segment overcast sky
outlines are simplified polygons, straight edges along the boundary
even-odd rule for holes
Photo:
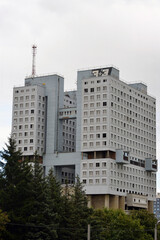
[[[76,89],[76,75],[78,69],[110,65],[111,64],[119,68],[120,72],[120,78],[128,83],[138,82],[140,81],[147,84],[148,88],[148,93],[157,98],[157,159],[160,158],[160,69],[160,0],[0,0],[0,80],[1,84],[0,103],[0,150],[4,146],[4,142],[6,142],[11,130],[12,96],[13,86],[20,86],[24,84],[24,78],[31,74],[32,56],[32,44],[37,44],[36,67],[36,74],[59,73],[65,77],[65,90]],[[160,191],[160,174],[158,174],[158,191]]]

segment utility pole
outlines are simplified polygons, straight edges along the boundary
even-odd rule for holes
[[[154,236],[154,240],[157,240],[157,226],[160,222],[160,220],[156,222],[158,223],[155,224]]]
[[[91,231],[90,224],[88,224],[88,231],[87,236],[87,240],[90,240],[90,233]]]

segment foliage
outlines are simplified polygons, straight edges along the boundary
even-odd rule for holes
[[[0,238],[1,240],[4,239],[3,237],[6,232],[6,225],[9,221],[7,214],[4,212],[2,212],[1,208],[0,210]]]
[[[144,230],[144,228],[140,223],[139,219],[134,219],[130,216],[126,214],[121,210],[110,210],[104,209],[102,210],[95,210],[90,220],[91,222],[91,233],[92,239],[105,240],[124,240],[122,239],[131,240],[149,240],[149,239]]]
[[[15,141],[9,137],[9,141],[6,145],[6,149],[0,152],[1,157],[5,160],[5,162],[0,173],[0,207],[3,211],[0,211],[0,235],[3,232],[3,236],[0,236],[0,239],[15,240],[44,240],[42,239],[49,240],[55,239],[60,240],[66,240],[70,239],[75,240],[85,240],[87,236],[87,227],[89,222],[91,225],[91,239],[102,240],[153,240],[153,228],[154,230],[156,220],[153,214],[150,214],[146,211],[132,211],[130,215],[126,215],[122,210],[110,210],[106,209],[98,210],[94,210],[87,207],[88,203],[86,195],[83,189],[83,186],[78,177],[74,186],[69,186],[66,184],[64,191],[54,175],[53,169],[50,169],[47,177],[44,177],[43,173],[43,169],[38,155],[35,152],[34,161],[31,166],[27,159],[22,159],[22,153],[16,150]]]
[[[140,211],[132,210],[130,216],[131,214],[132,219],[139,219],[140,223],[144,228],[146,233],[146,236],[151,237],[152,240],[154,236],[154,231],[155,225],[157,221],[156,217],[154,216],[155,215],[150,213],[146,210],[138,210]]]

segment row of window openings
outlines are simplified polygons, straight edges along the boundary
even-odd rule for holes
[[[63,140],[63,144],[66,144],[70,146],[74,146],[76,144],[74,142],[66,140]]]
[[[20,100],[21,101],[28,100],[32,99],[31,100],[35,99],[35,95],[30,95],[32,96],[26,95],[28,96],[23,97],[25,96],[15,97],[14,100],[16,101]],[[45,101],[45,97],[43,97],[39,96],[39,100],[43,100],[43,103]]]
[[[135,99],[135,102],[134,99],[132,98],[133,97],[128,95],[128,100],[132,101],[132,103],[125,100],[123,99],[125,98],[121,98],[116,95],[111,94],[111,99],[117,102],[120,102],[125,105],[132,107],[133,104],[135,107],[138,107],[135,105],[134,104],[135,103],[139,106],[141,106],[148,109],[148,108],[152,110],[153,112],[154,108],[154,107],[150,105],[145,103],[145,102]]]
[[[106,162],[101,162],[103,163],[97,162],[95,164],[93,163],[89,163],[89,168],[93,168],[94,166],[97,167],[101,167],[99,166],[106,167],[107,166]],[[87,168],[87,163],[83,163],[82,166],[83,168]]]
[[[30,147],[24,147],[23,150],[26,151],[33,151],[33,147],[32,146]],[[43,152],[43,148],[41,148],[37,147],[37,151],[39,151]],[[21,151],[22,151],[22,148],[21,147],[17,148]]]
[[[107,94],[101,94],[103,95],[98,94],[100,95],[96,95],[96,99],[99,100],[100,100],[102,96],[103,99],[105,99],[107,98]],[[93,95],[91,95],[90,98],[90,100],[95,100],[95,96]],[[88,96],[84,96],[84,101],[88,101],[89,97]]]
[[[28,103],[28,102],[24,104],[22,103],[18,104],[14,104],[14,108],[17,109],[18,107],[22,108],[26,107],[27,108],[31,107],[35,107],[35,102]],[[44,108],[45,105],[40,103],[39,102],[38,106]]]
[[[111,184],[117,186],[117,185],[124,186],[131,188],[135,188],[141,190],[139,189],[146,191],[154,192],[156,188],[154,187],[150,187],[138,184],[126,182],[125,181],[121,181],[113,179],[111,179]]]
[[[93,176],[94,174],[97,176],[101,175],[100,174],[100,171],[95,171],[95,173],[93,171],[89,171],[89,176]],[[107,175],[107,174],[106,170],[102,170],[102,175]],[[87,176],[87,172],[85,171],[83,171],[83,176]]]
[[[156,186],[156,181],[154,180],[143,178],[139,177],[134,175],[134,176],[129,174],[116,172],[111,171],[111,176],[123,178],[128,179],[139,182],[146,184],[151,184]]]
[[[33,91],[32,92],[36,91],[35,90],[35,88],[30,89],[26,88],[28,89],[23,90],[25,89],[17,90],[15,90],[15,94],[16,93],[22,92],[21,93]]]
[[[70,131],[68,132],[73,132],[74,133],[75,132],[75,128],[73,128],[66,126],[63,125],[63,130]]]
[[[118,148],[123,149],[129,151],[134,154],[148,157],[151,157],[152,155],[147,153],[146,151],[147,151],[146,149],[145,151],[141,151],[134,148],[129,148],[131,147],[126,146],[126,143],[123,144],[125,145],[119,144],[116,142],[112,142],[111,140],[110,144],[111,142],[111,147],[114,147],[116,149],[120,149]],[[148,152],[156,154],[154,153],[156,153],[156,149],[151,147],[148,147],[148,148]],[[141,149],[140,147],[139,149]]]
[[[95,182],[95,184],[99,184],[100,183],[100,179],[95,179],[95,181],[93,181],[93,179],[89,179],[89,184],[93,184]],[[104,184],[108,181],[107,180],[106,178],[102,178],[102,179],[101,183]],[[87,184],[87,179],[84,179],[81,181],[85,184]]]
[[[75,123],[75,120],[64,120],[64,125],[65,123],[68,124],[73,125],[74,127]]]
[[[66,138],[73,139],[74,140],[75,139],[75,135],[73,135],[63,132],[63,137]]]
[[[155,121],[143,116],[132,111],[128,109],[127,110],[125,114],[122,114],[122,113],[115,111],[111,110],[111,115],[122,119],[125,121],[130,122],[132,121],[132,118],[127,116],[126,115],[127,112],[127,115],[133,115],[133,117],[137,117],[139,120],[148,122],[149,123],[154,124],[155,122]]]
[[[33,109],[29,110],[31,111],[27,110],[23,111],[19,111],[20,116],[21,115],[24,114],[28,115],[29,113],[34,114],[35,110]],[[44,115],[44,111],[38,110],[38,114],[40,114]],[[18,111],[14,111],[14,116],[17,116],[18,115]]]
[[[90,82],[86,81],[83,83],[86,85],[89,83],[93,84],[98,83],[98,84],[102,82],[107,82],[107,79],[103,79],[102,81],[100,80],[94,80],[96,81],[92,80]]]
[[[64,102],[70,103],[67,105],[69,106],[71,104],[75,105],[77,103],[70,101],[72,100],[65,99],[64,97]],[[66,96],[65,95],[65,97],[66,97]]]
[[[150,145],[151,146],[155,146],[156,142],[154,141],[149,140],[145,138],[132,134],[131,135],[130,137],[132,137],[132,139],[137,139],[143,143],[141,143],[140,143],[136,141],[132,140],[122,137],[118,136],[120,135],[111,134],[111,139],[125,143],[128,145],[132,145],[139,148],[146,150],[148,149],[148,146],[144,144],[145,143]]]
[[[34,140],[32,139],[24,139],[24,141],[23,140],[18,140],[18,144],[23,144],[23,143],[24,142],[24,144],[32,143],[34,143]],[[41,142],[38,138],[37,143],[38,144],[39,144],[43,145],[44,141],[42,139]]]
[[[144,176],[156,178],[156,174],[154,174],[150,172],[148,172],[141,170],[129,167],[121,165],[117,165],[116,163],[112,163],[110,164],[111,168],[111,169],[115,169],[119,170],[119,169],[129,172],[133,173],[132,172],[137,174],[140,175],[144,175]]]
[[[139,104],[140,106],[140,104],[145,107],[148,108],[153,109],[153,107],[147,103],[144,102],[132,96],[117,89],[113,87],[111,87],[112,94],[113,93],[117,94],[116,95],[117,97],[117,95],[127,99],[131,101]],[[138,97],[140,97],[148,101],[148,98],[142,95],[141,96],[138,92]],[[153,101],[153,104],[155,104],[155,101]],[[133,93],[137,94],[136,92]],[[130,91],[131,93],[131,88]]]
[[[128,125],[127,123],[126,128],[127,129],[130,131],[125,130],[122,128],[123,129],[113,126],[111,126],[111,131],[114,132],[115,132],[122,135],[129,136],[131,137],[132,135],[132,131],[135,133],[139,133],[141,137],[141,139],[143,135],[148,137],[149,136],[149,132],[139,128],[135,127],[131,125]],[[152,134],[155,129],[156,131],[156,128],[154,129],[153,127],[152,132]],[[151,133],[150,137],[153,137],[154,135],[154,134],[152,135]],[[138,134],[137,136],[139,136]]]
[[[24,125],[19,125],[19,130],[22,130],[23,128],[26,129],[30,129],[28,128],[33,129],[34,129],[34,125],[32,124],[28,125],[26,125],[22,126]],[[44,130],[44,126],[38,125],[38,129],[40,129]],[[17,126],[13,126],[15,127],[12,129],[17,130]]]
[[[70,148],[65,146],[63,146],[63,151],[69,152],[67,151],[71,152],[74,152],[76,150],[74,148]]]
[[[102,130],[106,130],[107,129],[107,125],[103,125],[99,126],[100,125],[94,127],[94,126],[87,127],[83,127],[83,131],[86,132],[89,130],[92,132],[95,130],[97,131]],[[106,122],[108,120],[104,119],[103,118],[103,122]],[[91,136],[92,136],[92,135],[91,134]]]
[[[96,115],[107,114],[107,109],[103,109],[102,111],[100,110],[92,111],[94,110],[90,111],[84,111],[83,115],[84,113],[84,116],[89,116],[87,115],[94,116],[96,113]]]
[[[83,119],[83,124],[93,123],[92,124],[95,122],[95,123],[104,122],[105,121],[106,123],[107,119],[106,117],[101,117],[103,118],[93,118],[87,119]]]
[[[111,123],[119,126],[123,128],[129,129],[130,127],[130,125],[125,123],[122,121],[118,120],[114,118],[111,118]],[[139,129],[140,127],[150,131],[152,132],[154,128],[146,124],[143,123],[145,122],[136,121],[138,120],[134,121],[134,119],[132,119],[132,122],[136,124],[135,125],[139,126]],[[137,130],[137,131],[141,131],[141,129]]]
[[[112,163],[110,164],[111,168],[112,169],[117,168],[117,170],[121,170],[129,172],[133,173],[132,172],[139,175],[139,174],[143,175],[147,177],[153,177],[155,180],[156,176],[156,175],[150,172],[146,172],[141,170],[129,167],[121,165],[118,165],[114,163]],[[98,167],[105,167],[107,166],[106,162],[98,162],[94,163],[88,163],[88,167],[91,168],[95,167],[93,166]],[[83,163],[82,166],[83,168],[87,168],[87,163]],[[118,175],[118,172],[117,173]]]
[[[99,102],[97,102],[96,105],[94,103],[90,103],[90,107],[96,107],[94,106],[99,107],[101,106],[101,103]],[[105,107],[103,106],[107,106],[107,102],[102,102],[102,106]],[[84,108],[88,108],[89,106],[89,104],[84,104]]]
[[[24,132],[24,136],[29,136],[30,134],[30,136],[34,135],[34,132]],[[41,137],[39,136],[44,137],[44,133],[42,133],[38,132],[38,137]],[[23,133],[19,133],[19,137],[23,137]],[[14,132],[13,137],[17,137],[17,134],[15,133]]]
[[[88,142],[84,142],[83,145],[83,147],[89,147],[87,146],[92,147],[97,146],[95,147],[100,146],[101,146],[101,142],[96,142],[94,145],[94,142],[89,142],[89,145]],[[106,146],[107,145],[107,141],[102,141],[102,146]]]
[[[105,138],[107,137],[107,134],[106,133],[102,133],[102,134],[99,133],[95,135],[97,139],[98,138],[102,138],[100,137]],[[91,139],[95,138],[94,137],[94,134],[90,134],[89,137]],[[83,139],[87,139],[87,135],[83,135]]]
[[[96,128],[96,131],[98,131],[102,128],[101,127],[103,128],[103,130],[107,128],[107,125],[103,125],[103,126],[93,126],[87,127],[83,127],[83,131],[86,132],[88,131],[93,132]],[[106,122],[107,121],[106,117],[105,120],[103,117],[103,122]]]

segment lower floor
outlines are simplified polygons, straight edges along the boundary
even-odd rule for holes
[[[120,209],[128,211],[130,210],[137,209],[145,209],[149,211],[151,213],[153,213],[153,201],[149,201],[146,196],[142,196],[133,194],[130,194],[126,196],[113,195],[109,194],[99,194],[95,195],[87,195],[88,197],[88,206],[97,209],[105,208],[112,209]]]

